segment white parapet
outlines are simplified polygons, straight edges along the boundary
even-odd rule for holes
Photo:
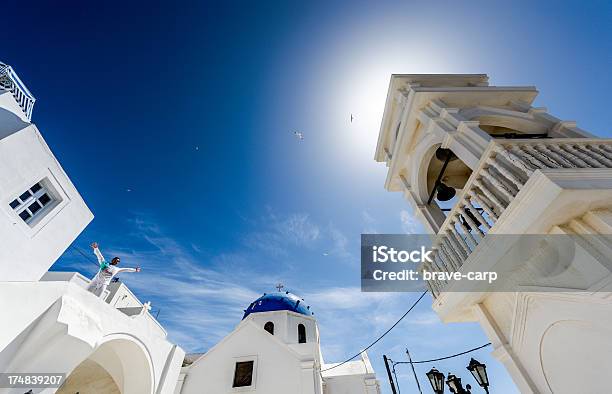
[[[185,352],[167,340],[165,332],[146,311],[129,316],[82,288],[78,275],[55,275],[55,280],[62,276],[69,281],[17,282],[0,282],[0,308],[10,319],[4,320],[0,332],[0,373],[32,373],[38,371],[68,375],[59,393],[96,392],[99,384],[106,382],[105,392],[144,394],[173,393]],[[44,392],[55,392],[54,388]]]

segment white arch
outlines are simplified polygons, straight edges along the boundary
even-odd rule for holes
[[[429,193],[427,185],[427,174],[430,162],[436,151],[442,144],[442,139],[435,134],[431,133],[426,136],[415,148],[411,155],[410,164],[406,167],[413,169],[411,172],[411,184],[413,193],[417,203],[420,204],[426,204],[429,197]]]
[[[131,335],[122,333],[116,333],[104,336],[93,352],[75,368],[67,378],[68,383],[71,376],[79,374],[83,375],[83,368],[101,367],[105,370],[106,374],[90,374],[94,377],[110,375],[122,394],[153,394],[155,386],[155,372],[151,356],[145,345],[137,338]],[[81,384],[92,384],[93,382],[84,380]],[[71,388],[75,383],[71,382]]]
[[[467,120],[479,121],[481,125],[497,126],[504,127],[526,133],[535,133],[540,134],[547,133],[555,123],[540,118],[536,118],[531,114],[523,112],[501,108],[482,106],[461,109],[459,114]]]

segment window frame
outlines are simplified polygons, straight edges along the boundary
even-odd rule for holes
[[[275,327],[274,323],[271,321],[269,321],[264,324],[264,330],[271,334],[272,335],[274,335],[274,331]],[[270,328],[271,328],[271,330],[267,329]]]
[[[234,368],[234,375],[233,379],[232,388],[251,387],[253,383],[254,360],[249,360],[247,361],[236,361]],[[243,384],[237,381],[239,377],[239,371],[244,372],[246,378],[248,376],[248,383]],[[244,367],[248,368],[243,371]]]
[[[20,231],[26,238],[33,238],[51,222],[60,213],[70,204],[71,199],[54,172],[49,168],[45,168],[28,177],[28,181],[22,181],[19,185],[14,185],[6,190],[5,197],[0,200],[0,212],[4,214],[12,223],[15,229]],[[10,205],[13,201],[36,183],[36,181],[46,188],[50,197],[55,200],[42,209],[45,210],[44,214],[38,214],[36,218],[27,223],[20,217]]]
[[[35,183],[9,202],[9,206],[21,220],[29,226],[33,227],[56,206],[57,206],[58,202],[56,195],[51,189],[45,179],[42,179]],[[39,208],[35,211],[31,209],[36,203]],[[46,203],[42,202],[42,201],[45,196],[49,199]],[[25,218],[21,215],[25,212],[29,216]],[[22,197],[27,194],[30,194],[25,198]],[[37,186],[38,190],[34,190]]]
[[[232,358],[232,367],[230,368],[231,372],[229,383],[232,392],[239,392],[252,391],[256,390],[257,382],[258,358],[255,354],[250,356],[236,357]],[[251,385],[247,386],[240,386],[234,387],[234,382],[237,364],[241,362],[253,362],[253,366],[251,374]]]
[[[299,344],[303,344],[307,343],[307,334],[306,327],[303,323],[299,323],[297,327],[298,337],[298,342]],[[303,329],[303,340],[302,342],[302,337],[301,329]]]

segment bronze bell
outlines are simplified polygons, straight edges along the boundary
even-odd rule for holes
[[[456,190],[453,188],[444,184],[444,183],[440,182],[436,187],[436,199],[440,201],[448,201],[452,199],[456,194]]]
[[[449,162],[457,159],[457,157],[450,149],[442,148],[438,148],[435,153],[436,158],[444,163],[447,159]]]

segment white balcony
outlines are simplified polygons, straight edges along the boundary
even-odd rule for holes
[[[34,104],[36,100],[12,68],[13,67],[0,62],[0,88],[10,92],[21,109],[25,117],[29,122],[31,120]]]
[[[167,340],[165,331],[146,310],[134,314],[127,308],[116,308],[85,290],[89,281],[78,273],[52,273],[42,281],[0,282],[0,307],[9,318],[4,320],[0,336],[0,372],[29,373],[33,371],[44,371],[66,374],[67,378],[60,392],[98,392],[99,384],[105,384],[109,392],[172,394],[174,390],[184,355],[183,350]],[[55,392],[54,387],[41,391],[45,393]]]
[[[475,258],[478,253],[478,247],[489,233],[508,234],[529,233],[512,226],[501,226],[516,218],[520,201],[527,198],[546,199],[541,190],[534,186],[545,173],[560,180],[564,175],[591,180],[589,187],[595,189],[599,178],[609,183],[612,166],[612,140],[579,138],[581,139],[542,139],[514,140],[496,139],[491,141],[484,153],[478,166],[472,173],[459,196],[457,202],[449,213],[438,234],[434,243],[434,263],[423,265],[424,270],[451,273],[462,270],[467,261]],[[428,286],[433,296],[437,298],[448,289],[448,281],[433,280],[428,282]],[[590,204],[589,199],[602,197],[590,192],[582,198],[585,206]],[[547,209],[557,209],[554,204],[548,204]],[[533,208],[539,204],[528,204]],[[521,215],[529,215],[526,211]]]

